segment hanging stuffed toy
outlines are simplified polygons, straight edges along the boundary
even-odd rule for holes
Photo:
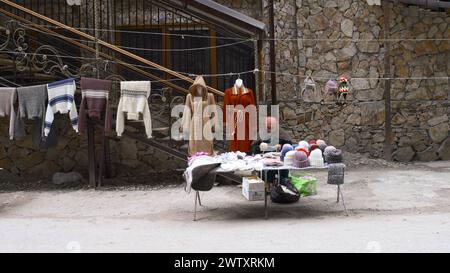
[[[348,80],[346,77],[342,76],[339,79],[339,93],[340,97],[344,99],[345,101],[347,98],[347,94],[349,93],[349,89]]]

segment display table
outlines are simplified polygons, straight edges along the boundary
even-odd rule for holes
[[[270,195],[270,188],[271,184],[267,179],[267,172],[270,171],[277,171],[278,173],[278,177],[280,177],[280,171],[285,170],[296,170],[307,171],[316,170],[320,171],[327,170],[328,172],[328,164],[326,164],[322,167],[312,167],[298,168],[291,166],[264,166],[264,168],[260,171],[260,177],[265,183],[264,206],[265,214],[265,218],[268,219],[268,206],[267,197],[269,193]],[[346,214],[348,216],[344,200],[344,198],[341,188],[340,190],[340,185],[337,185],[337,203],[339,203],[340,198],[339,198],[341,194],[342,203]]]
[[[274,171],[278,172],[278,177],[280,177],[280,171],[286,170],[311,171],[328,171],[330,165],[326,164],[321,167],[317,167],[313,166],[302,168],[297,168],[293,166],[286,165],[282,165],[276,166],[264,164],[257,165],[258,167],[254,165],[245,165],[247,163],[242,162],[245,168],[234,170],[227,168],[223,168],[222,164],[211,172],[220,173],[236,173],[241,171],[244,169],[250,173],[255,172],[259,173],[260,178],[264,181],[264,204],[265,218],[268,219],[268,204],[267,197],[269,193],[270,195],[271,184],[268,180],[268,171]],[[348,215],[345,204],[343,194],[341,190],[340,185],[337,185],[337,203],[339,203],[341,197],[342,202],[346,215]],[[194,215],[194,220],[196,219],[197,201],[201,204],[200,196],[197,191],[195,196]],[[249,167],[251,166],[256,168]],[[224,163],[227,164],[227,162]]]
[[[262,170],[258,171],[261,179],[265,182],[265,186],[264,203],[265,218],[268,219],[268,206],[267,197],[270,193],[270,189],[271,183],[267,179],[267,171],[277,171],[280,178],[280,171],[284,170],[288,170],[311,171],[328,171],[328,164],[326,164],[322,167],[313,167],[313,166],[302,168],[298,168],[291,166],[284,166],[286,165],[278,166],[264,166]],[[337,187],[337,202],[338,204],[341,198],[343,206],[346,214],[348,217],[348,212],[347,212],[342,191],[339,184]],[[223,170],[219,167],[215,172],[231,172]]]

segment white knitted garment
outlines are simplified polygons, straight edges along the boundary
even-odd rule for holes
[[[150,111],[148,101],[150,94],[151,89],[151,85],[150,81],[121,81],[121,96],[118,107],[117,111],[116,128],[117,135],[121,136],[124,131],[125,121],[125,112],[128,120],[141,120],[141,114],[144,124],[147,137],[150,138],[152,137],[152,124]]]

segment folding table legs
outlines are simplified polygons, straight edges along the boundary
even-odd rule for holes
[[[202,205],[200,197],[199,191],[196,191],[195,196],[194,212],[194,221],[196,221],[197,204],[197,200],[199,204],[201,207]]]
[[[197,202],[199,199],[198,195],[198,191],[197,190],[195,194],[195,198],[194,213],[194,221],[196,221],[197,204]]]
[[[197,190],[197,194],[199,205],[202,206],[202,205],[199,192]]]
[[[339,199],[341,195],[342,201],[342,202],[346,216],[348,216],[348,213],[345,205],[344,196],[342,190],[340,189],[340,185],[336,186],[338,187],[337,192],[337,203],[339,203]]]

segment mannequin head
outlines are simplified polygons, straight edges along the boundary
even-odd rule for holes
[[[241,88],[243,85],[243,80],[239,78],[238,78],[235,83],[237,88]]]

